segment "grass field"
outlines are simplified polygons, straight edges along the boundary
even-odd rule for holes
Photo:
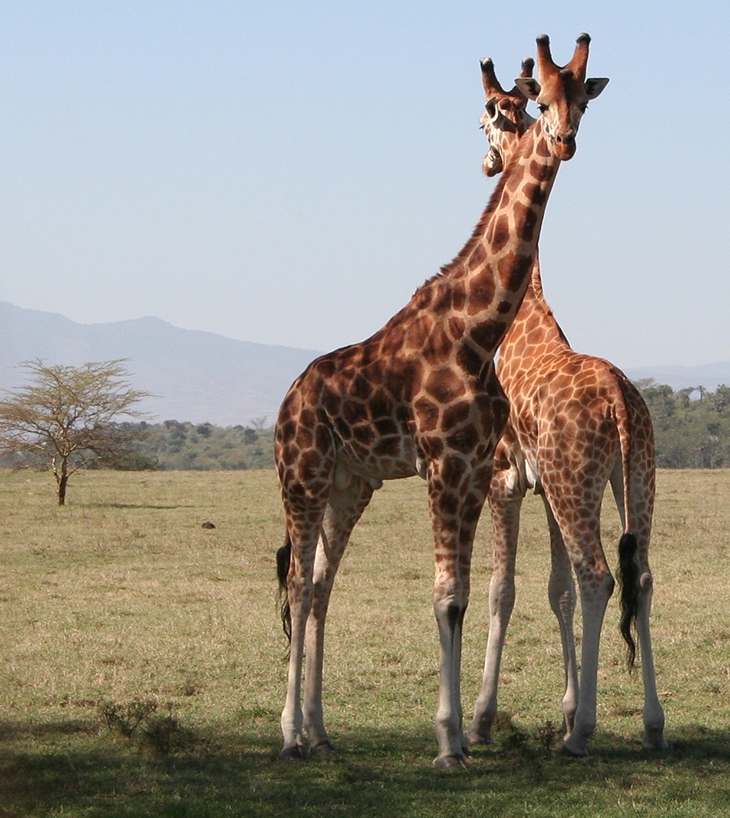
[[[437,680],[437,633],[431,606],[432,552],[424,485],[417,479],[385,484],[355,531],[333,592],[325,666],[325,710],[330,733],[341,753],[335,758],[281,763],[278,719],[285,690],[285,642],[278,618],[273,554],[283,540],[283,519],[273,472],[79,473],[72,479],[66,508],[55,507],[53,479],[46,474],[0,472],[0,818],[24,816],[172,817],[273,816],[562,816],[730,816],[730,471],[660,472],[652,551],[655,586],[653,632],[659,690],[666,713],[669,750],[659,754],[641,750],[641,674],[625,671],[615,598],[609,605],[601,651],[597,729],[588,758],[573,760],[554,754],[554,726],[561,722],[562,664],[557,626],[547,603],[548,547],[541,502],[532,496],[526,499],[518,564],[518,596],[502,667],[499,728],[493,745],[476,750],[470,770],[447,773],[432,770]],[[469,715],[479,687],[486,637],[490,521],[485,513],[475,553],[472,600],[465,623],[463,690],[465,712]],[[606,506],[604,540],[612,565],[616,564],[617,514]]]

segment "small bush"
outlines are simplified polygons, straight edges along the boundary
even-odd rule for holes
[[[129,739],[135,738],[141,745],[162,755],[166,755],[181,749],[191,743],[193,739],[192,733],[181,725],[179,721],[172,713],[172,705],[167,705],[168,714],[158,715],[159,704],[152,700],[134,700],[127,704],[107,702],[101,706],[101,714],[108,728]]]

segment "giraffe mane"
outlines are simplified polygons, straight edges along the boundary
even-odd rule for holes
[[[498,206],[503,188],[506,183],[516,159],[521,155],[522,149],[520,145],[507,168],[501,175],[485,209],[479,219],[470,237],[462,249],[451,262],[441,266],[439,272],[427,279],[413,294],[411,301],[416,307],[421,306],[421,300],[427,303],[429,299],[427,292],[433,287],[443,283],[445,279],[458,276],[459,272],[465,272],[464,263],[484,235],[489,219]]]
[[[462,249],[451,262],[441,267],[440,272],[433,278],[438,278],[455,274],[459,272],[463,264],[483,238],[489,220],[499,205],[503,189],[513,172],[516,165],[523,153],[526,140],[524,136],[520,141],[517,149],[512,157],[510,162],[498,181],[486,207],[476,225],[471,236]]]
[[[531,287],[539,308],[550,318],[552,319],[561,339],[570,347],[570,344],[568,339],[559,323],[555,317],[552,309],[546,300],[541,288],[539,292],[535,291],[534,282],[531,282],[529,286]]]
[[[545,297],[542,284],[539,254],[535,258],[528,288],[536,302],[537,308],[543,311],[545,315],[552,319],[561,339],[570,347],[568,339],[555,317],[551,308]]]
[[[439,272],[425,281],[413,294],[411,302],[414,306],[419,307],[421,301],[420,294],[426,303],[428,299],[426,292],[433,286],[443,282],[445,278],[456,277],[460,273],[465,272],[464,263],[483,238],[489,220],[499,205],[503,189],[511,176],[517,163],[523,155],[527,135],[540,120],[536,119],[520,140],[518,146],[504,171],[500,176],[487,204],[474,229],[471,236],[461,250],[450,263],[442,265]]]

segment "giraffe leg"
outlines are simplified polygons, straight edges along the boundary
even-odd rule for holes
[[[313,573],[318,541],[329,496],[332,490],[335,456],[333,447],[324,447],[320,450],[311,450],[306,469],[297,469],[284,462],[278,463],[280,486],[285,511],[290,552],[286,586],[291,628],[286,700],[281,716],[281,726],[284,742],[280,757],[285,758],[305,758],[306,752],[303,737],[304,720],[301,701],[305,635],[314,595]],[[310,440],[311,436],[305,428],[303,437]],[[299,430],[295,429],[290,438],[294,441]],[[321,437],[325,442],[331,439],[324,433]]]
[[[513,464],[495,472],[490,485],[488,498],[493,524],[493,567],[489,595],[490,621],[482,685],[475,705],[472,723],[467,733],[469,745],[491,742],[491,726],[497,713],[497,691],[502,652],[507,629],[515,601],[515,565],[519,528],[519,518],[524,492],[521,487],[517,467]]]
[[[587,743],[596,726],[597,692],[597,678],[600,637],[605,611],[615,583],[601,551],[600,559],[582,561],[574,560],[573,565],[577,575],[581,598],[583,630],[582,638],[580,685],[579,697],[572,730],[564,742],[563,748],[566,753],[576,756],[587,755]],[[593,542],[593,548],[588,549],[588,553],[596,553],[600,546],[600,542],[596,536]],[[572,545],[568,542],[569,551]]]
[[[659,700],[657,692],[649,623],[653,590],[653,579],[648,567],[648,563],[644,563],[640,578],[639,606],[636,625],[638,633],[644,694],[643,722],[644,724],[643,745],[645,749],[665,750],[669,746],[664,736],[664,712]]]
[[[469,580],[471,557],[474,535],[491,477],[491,463],[466,474],[454,491],[454,484],[444,482],[443,475],[455,469],[463,475],[468,468],[461,457],[447,455],[439,464],[432,464],[429,476],[429,499],[436,546],[436,567],[434,587],[434,610],[439,631],[440,659],[439,699],[436,717],[436,728],[439,750],[433,766],[447,769],[467,765],[468,743],[464,733],[460,689],[462,627],[470,592]]]
[[[653,592],[653,580],[648,561],[648,556],[653,503],[653,476],[635,467],[632,477],[631,515],[633,532],[637,542],[638,575],[637,580],[638,607],[636,619],[636,628],[638,637],[644,695],[643,720],[644,728],[642,745],[646,749],[664,750],[669,746],[664,736],[664,712],[658,698],[649,623]],[[625,526],[623,506],[623,480],[621,471],[618,467],[611,475],[611,485],[620,515]]]
[[[587,743],[596,727],[597,681],[600,635],[606,608],[615,584],[607,563],[600,539],[600,510],[613,459],[609,453],[598,459],[592,445],[586,443],[588,439],[552,435],[548,426],[538,437],[538,451],[542,453],[539,468],[548,514],[551,536],[553,567],[550,586],[551,601],[561,623],[564,651],[568,658],[566,669],[566,697],[563,708],[567,717],[573,709],[572,693],[568,688],[576,686],[570,640],[572,625],[568,618],[571,602],[566,570],[558,539],[562,542],[576,576],[581,600],[582,626],[581,664],[577,703],[572,728],[563,743],[563,752],[576,756],[587,756]]]
[[[551,572],[548,585],[548,594],[551,608],[558,621],[560,631],[565,675],[565,690],[562,703],[563,719],[563,732],[565,739],[572,732],[579,698],[579,685],[573,621],[576,604],[576,595],[570,562],[560,530],[549,504],[543,494],[551,542]]]
[[[324,725],[322,698],[322,688],[325,624],[329,601],[336,573],[352,530],[373,495],[373,487],[362,478],[348,475],[344,487],[338,487],[337,482],[330,496],[315,560],[313,580],[313,602],[306,629],[306,659],[304,697],[304,725],[309,736],[311,752],[326,753],[335,751]]]
[[[287,589],[291,626],[291,634],[286,699],[280,720],[284,741],[280,757],[286,759],[302,759],[306,757],[306,750],[303,736],[303,715],[301,705],[301,680],[304,655],[304,635],[313,597],[312,566],[312,556],[317,544],[316,530],[311,530],[297,539],[296,548],[293,544],[287,583]]]

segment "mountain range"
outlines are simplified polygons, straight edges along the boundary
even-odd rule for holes
[[[27,373],[16,365],[25,360],[41,359],[47,364],[78,366],[86,362],[124,359],[132,387],[153,394],[139,403],[138,408],[151,414],[154,422],[172,419],[197,423],[210,422],[219,426],[247,425],[254,419],[266,418],[267,425],[274,422],[281,402],[292,382],[319,353],[315,351],[239,341],[208,332],[181,329],[157,318],[149,317],[104,324],[80,324],[58,314],[21,308],[0,301],[0,325],[3,340],[0,346],[0,390],[15,388],[25,381]]]
[[[24,360],[41,359],[48,364],[80,365],[86,362],[125,359],[131,385],[152,395],[140,403],[139,408],[151,414],[156,422],[169,419],[198,423],[209,422],[219,426],[248,425],[254,419],[273,423],[284,395],[293,381],[317,355],[317,351],[239,341],[209,332],[181,329],[157,318],[150,317],[103,324],[81,324],[58,314],[22,308],[0,301],[0,325],[3,341],[0,347],[0,391],[16,388],[26,379],[26,373],[17,365]],[[712,391],[721,383],[730,385],[730,365],[729,361],[695,367],[671,366],[643,367],[625,371],[632,380],[650,378],[676,389],[700,386]]]

